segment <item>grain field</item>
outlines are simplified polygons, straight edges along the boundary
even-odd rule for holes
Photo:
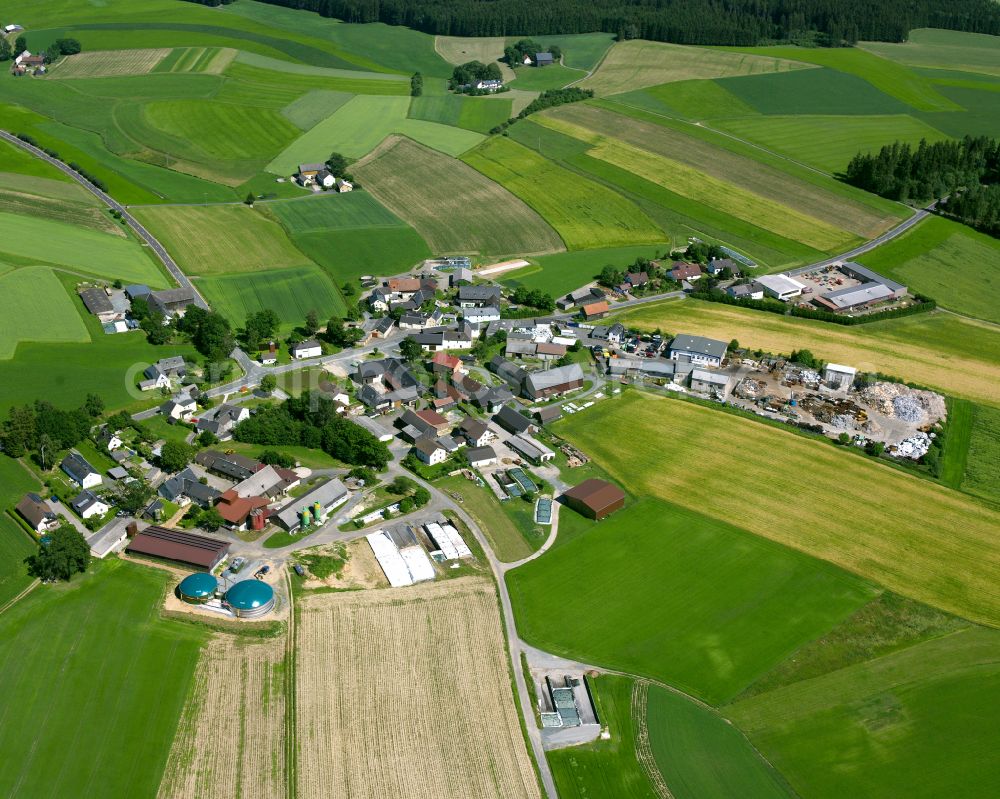
[[[462,578],[451,581],[394,589],[318,594],[305,597],[299,605],[296,672],[297,746],[299,754],[297,794],[300,799],[358,796],[388,798],[539,797],[539,791],[513,700],[505,645],[494,586],[482,578]]]

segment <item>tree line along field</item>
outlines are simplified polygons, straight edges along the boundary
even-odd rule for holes
[[[494,585],[484,578],[459,579],[398,589],[308,595],[298,603],[296,653],[297,795],[304,798],[337,795],[404,795],[412,797],[460,797],[475,796],[538,797],[540,792],[511,695],[509,665]]]
[[[0,762],[0,790],[6,795],[57,796],[103,793],[120,796],[153,796],[160,782],[205,634],[195,627],[163,620],[157,615],[167,581],[167,573],[112,559],[90,567],[89,572],[68,584],[41,586],[0,615],[0,669],[6,689],[0,728],[0,745],[5,755]]]
[[[823,360],[854,365],[858,370],[894,375],[932,387],[949,394],[993,405],[998,402],[995,387],[1000,377],[1000,338],[992,326],[940,313],[935,313],[855,327],[847,327],[774,315],[737,307],[699,301],[686,300],[655,303],[626,311],[617,320],[644,331],[689,332],[728,341],[736,338],[743,346],[775,353],[788,353],[793,349],[807,349]]]
[[[353,172],[380,203],[414,227],[435,253],[468,252],[503,255],[512,253],[525,254],[550,252],[564,249],[560,237],[539,214],[514,193],[461,162],[455,161],[404,138],[390,139],[368,157],[353,167]],[[441,174],[448,174],[448,181],[440,181]]]
[[[1000,595],[989,575],[1000,560],[996,539],[1000,513],[968,496],[769,425],[696,405],[635,391],[558,424],[556,430],[600,462],[615,477],[641,491],[692,510],[709,508],[711,516],[840,566],[905,595],[975,620],[995,624],[1000,610]],[[699,462],[702,478],[679,489],[659,479],[662,473],[680,472],[688,462]],[[850,511],[841,515],[829,514],[829,503],[840,496],[851,498]],[[628,447],[600,435],[606,429],[628,431]],[[796,497],[794,505],[756,501],[763,491],[774,497]],[[762,453],[771,453],[765,472],[756,471]]]

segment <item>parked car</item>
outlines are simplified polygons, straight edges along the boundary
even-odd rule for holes
[[[234,574],[238,573],[243,566],[244,566],[246,562],[244,558],[240,557],[236,557],[230,565],[229,570]]]
[[[305,577],[305,572],[302,566],[298,564],[294,564],[293,568],[296,574],[301,577]]]

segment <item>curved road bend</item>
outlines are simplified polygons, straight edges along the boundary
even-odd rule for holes
[[[95,196],[110,209],[118,212],[129,227],[146,242],[181,287],[190,290],[193,294],[197,304],[205,309],[209,308],[208,304],[190,280],[181,270],[157,239],[140,223],[130,214],[126,208],[60,160],[51,157],[40,149],[19,139],[5,130],[0,130],[0,137],[52,165],[73,179]]]

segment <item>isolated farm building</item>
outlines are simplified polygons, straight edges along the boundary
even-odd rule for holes
[[[537,358],[546,361],[558,360],[566,355],[568,350],[565,345],[548,342],[539,342],[536,346],[535,354]]]
[[[80,297],[85,306],[90,313],[99,318],[102,323],[106,323],[121,317],[116,311],[107,293],[104,289],[91,287],[80,291]]]
[[[269,584],[261,580],[248,579],[239,582],[232,586],[225,594],[225,602],[234,615],[240,618],[258,618],[264,616],[274,608],[275,602],[274,590]]]
[[[456,287],[463,285],[471,284],[474,278],[474,274],[471,269],[464,267],[458,267],[449,276],[449,286]]]
[[[302,359],[316,357],[322,355],[322,347],[320,343],[314,339],[310,339],[299,343],[292,346],[290,352],[293,359]]]
[[[534,61],[536,67],[542,67],[551,65],[555,62],[552,53],[548,52],[540,52],[535,54]]]
[[[464,285],[459,287],[457,297],[458,305],[462,308],[487,307],[491,306],[495,307],[499,306],[501,297],[501,288],[491,285]]]
[[[298,165],[296,176],[299,181],[302,185],[308,185],[314,181],[319,173],[326,170],[326,163],[316,162],[318,163],[303,163]]]
[[[182,580],[175,590],[175,595],[184,602],[191,604],[203,604],[214,598],[218,588],[218,579],[213,575],[207,572],[197,572],[189,575]]]
[[[679,282],[686,280],[690,282],[698,280],[702,275],[702,270],[700,265],[695,263],[675,262],[669,273],[672,280]]]
[[[766,294],[783,301],[787,301],[801,295],[803,291],[807,286],[803,283],[787,275],[781,274],[774,275],[762,275],[757,278],[757,282],[763,289]]]
[[[159,526],[151,526],[135,535],[128,543],[126,551],[133,554],[146,555],[202,568],[210,571],[225,559],[231,545],[225,541],[180,530],[170,529]]]
[[[509,447],[533,463],[540,464],[553,460],[555,456],[553,451],[548,448],[532,437],[526,434],[519,434],[514,436],[507,442]]]
[[[275,520],[280,526],[289,531],[293,531],[301,527],[303,515],[311,511],[313,522],[319,522],[333,509],[346,502],[349,496],[348,490],[339,479],[334,478],[320,485],[301,496],[293,499],[279,510],[274,516]]]
[[[893,299],[895,295],[891,288],[884,284],[870,281],[856,286],[839,289],[814,298],[815,303],[832,312],[843,312],[866,307]]]
[[[514,407],[505,405],[499,411],[493,418],[494,421],[509,432],[515,434],[528,432],[532,429],[533,425],[530,419],[525,416]]]
[[[81,518],[86,519],[96,516],[102,516],[110,510],[110,506],[94,493],[88,489],[84,489],[75,498],[71,500],[70,504],[73,509]]]
[[[228,454],[209,449],[199,452],[195,457],[195,462],[206,469],[237,481],[243,480],[263,468],[264,464],[254,459],[235,453]]]
[[[481,447],[472,447],[466,450],[464,454],[470,466],[474,468],[480,468],[484,466],[493,465],[497,463],[497,458],[495,450],[490,446],[483,446]]]
[[[37,533],[47,532],[59,526],[58,518],[49,505],[37,493],[28,493],[16,504],[16,511],[32,528]]]
[[[608,302],[604,300],[587,304],[582,307],[581,311],[585,319],[589,320],[601,318],[609,312],[609,306]]]
[[[606,481],[592,478],[585,481],[565,492],[562,496],[567,505],[588,518],[599,520],[609,515],[624,506],[625,500],[625,494],[619,487]]]
[[[325,189],[336,187],[337,179],[328,169],[324,168],[315,174],[313,181],[317,184]]]
[[[604,296],[603,292],[599,288],[593,287],[585,287],[572,292],[557,300],[557,306],[563,310],[567,310],[581,304],[586,304]]]
[[[723,397],[729,386],[730,379],[728,375],[697,368],[691,371],[691,388],[695,391],[706,393],[716,393]]]
[[[101,485],[103,481],[99,472],[78,452],[74,450],[69,453],[62,461],[60,465],[61,470],[68,476],[73,483],[82,489],[91,488]]]
[[[488,425],[480,420],[470,417],[466,417],[459,426],[459,431],[472,447],[482,447],[491,442],[495,439],[495,435],[490,429]]]
[[[853,367],[832,363],[828,363],[824,369],[823,378],[824,382],[830,387],[834,389],[850,389],[854,382],[857,370]]]
[[[473,88],[480,91],[486,91],[492,93],[496,92],[503,88],[503,81],[494,79],[482,79],[477,81],[473,84]]]
[[[431,465],[436,465],[443,462],[447,459],[449,453],[446,447],[435,439],[424,436],[416,438],[414,445],[414,451],[417,458],[424,463]]]
[[[562,417],[563,413],[561,405],[554,404],[534,409],[534,415],[540,424],[544,425]]]
[[[524,393],[529,399],[536,400],[562,394],[583,386],[584,376],[582,368],[578,363],[565,366],[538,372],[528,373],[524,385]]]
[[[735,299],[748,299],[759,300],[764,298],[764,289],[760,284],[756,282],[735,285],[727,287],[726,292],[729,296]]]
[[[188,306],[196,303],[196,299],[192,290],[185,288],[172,289],[150,292],[146,297],[149,309],[152,313],[161,315],[167,319],[174,317],[183,317]]]
[[[211,486],[201,482],[201,477],[192,467],[188,466],[162,483],[158,490],[159,495],[168,501],[177,502],[185,498],[202,508],[209,508],[218,497],[220,492]]]
[[[500,320],[501,316],[500,310],[494,306],[484,306],[486,307],[468,308],[463,313],[464,320],[472,324],[479,325]]]
[[[671,341],[668,349],[670,361],[686,362],[698,365],[716,367],[720,366],[726,355],[728,345],[725,342],[704,337],[685,334],[680,334]]]

